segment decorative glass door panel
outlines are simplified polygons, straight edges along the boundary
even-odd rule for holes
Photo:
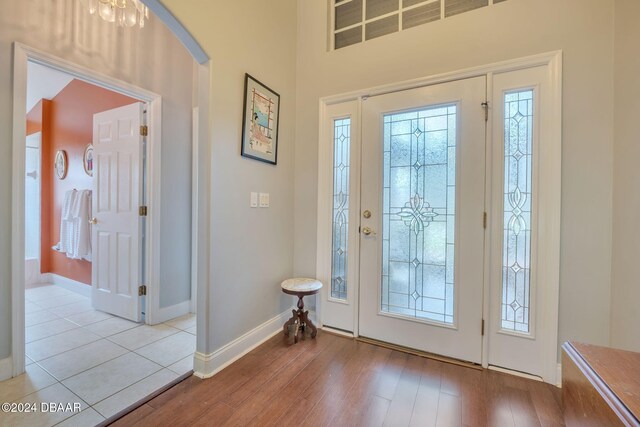
[[[384,115],[383,150],[382,271],[381,294],[381,311],[390,313],[449,324],[454,324],[455,205],[457,105],[453,104]]]
[[[360,285],[359,332],[361,336],[477,363],[481,362],[482,340],[481,332],[483,287],[484,231],[483,226],[485,167],[485,113],[482,107],[486,94],[486,78],[474,78],[371,97],[362,102],[362,143],[359,281]]]

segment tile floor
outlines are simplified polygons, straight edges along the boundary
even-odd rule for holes
[[[80,404],[81,412],[0,413],[0,426],[93,426],[112,416],[192,369],[195,346],[195,315],[188,315],[154,326],[138,324],[92,309],[89,298],[51,284],[27,288],[25,297],[26,341],[26,374],[0,383],[0,402],[35,403],[48,402]]]

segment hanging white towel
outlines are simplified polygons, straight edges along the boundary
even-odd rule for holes
[[[72,208],[75,202],[78,191],[74,189],[66,192],[64,201],[62,206],[60,228],[60,240],[57,246],[57,250],[64,253],[68,253],[73,245],[73,223]]]
[[[74,259],[84,259],[91,262],[91,233],[89,221],[91,214],[91,190],[83,190],[78,192],[72,208],[73,237],[71,250],[68,256]]]

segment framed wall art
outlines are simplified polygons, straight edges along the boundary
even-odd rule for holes
[[[56,153],[54,163],[54,170],[57,177],[62,180],[66,177],[68,169],[68,159],[67,154],[65,150],[58,150]]]
[[[93,146],[92,144],[88,144],[84,151],[83,160],[84,170],[86,174],[92,177],[93,175]]]
[[[277,164],[278,135],[280,95],[246,73],[245,80],[243,124],[241,151],[241,155],[250,158],[272,164]]]

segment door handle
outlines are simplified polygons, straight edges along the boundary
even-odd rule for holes
[[[96,225],[98,221],[97,222],[97,218],[93,217],[95,218],[93,218],[89,220],[88,220],[90,224],[95,225]]]
[[[376,235],[376,233],[369,227],[363,227],[362,229],[362,233],[367,236],[372,235]]]

